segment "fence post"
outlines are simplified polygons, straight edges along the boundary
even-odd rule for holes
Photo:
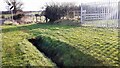
[[[12,21],[13,23],[13,11],[11,9]]]
[[[81,12],[80,21],[81,25],[83,21],[82,18],[82,2],[81,5]]]

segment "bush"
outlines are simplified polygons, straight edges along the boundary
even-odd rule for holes
[[[49,21],[52,23],[57,20],[58,20],[63,16],[65,15],[66,11],[65,7],[57,5],[53,4],[55,5],[48,5],[46,8],[45,13],[45,17],[51,20]]]
[[[3,15],[0,17],[3,19],[6,17]]]
[[[38,15],[40,14],[35,14],[36,17],[40,16]]]
[[[13,18],[15,20],[19,20],[25,15],[23,14],[16,14],[18,15],[14,15]]]

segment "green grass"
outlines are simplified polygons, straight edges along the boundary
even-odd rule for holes
[[[47,58],[41,53],[29,42],[28,41],[26,38],[30,35],[29,34],[22,31],[20,27],[19,31],[16,26],[4,26],[3,28],[3,32],[2,34],[3,38],[2,40],[3,44],[2,49],[3,47],[2,56],[3,54],[2,59],[2,65],[5,66],[10,66],[8,65],[13,66],[24,66],[28,65],[35,66],[55,66],[55,64],[51,62],[52,61]],[[15,28],[13,29],[10,28]],[[15,30],[17,31],[14,31]],[[12,32],[9,32],[10,31]]]
[[[3,65],[24,65],[28,64],[33,65],[43,65],[41,66],[50,65],[54,65],[48,58],[44,57],[44,55],[37,50],[27,39],[29,39],[37,37],[41,37],[43,41],[44,42],[42,42],[38,40],[39,43],[43,45],[41,48],[51,55],[53,58],[60,63],[67,66],[72,65],[89,65],[98,66],[102,65],[113,66],[118,66],[120,63],[118,59],[118,29],[106,28],[101,28],[83,27],[57,25],[41,24],[30,24],[32,25],[16,26],[1,26],[3,30],[3,53],[2,61]],[[54,54],[52,55],[50,54]]]

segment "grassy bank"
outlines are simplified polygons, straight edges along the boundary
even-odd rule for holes
[[[2,43],[2,50],[3,48],[2,53],[2,65],[5,66],[30,66],[28,65],[33,66],[55,66],[55,64],[50,61],[52,60],[50,60],[44,56],[45,55],[41,53],[26,39],[29,35],[29,34],[21,30],[23,28],[18,28],[15,26],[3,26],[2,29],[3,27],[2,36],[3,36],[2,41],[3,45]]]
[[[78,66],[85,65],[92,65],[97,66],[102,65],[106,65],[110,66],[119,65],[120,63],[118,60],[118,29],[106,28],[100,28],[84,27],[68,26],[58,25],[40,24],[30,24],[32,25],[18,26],[2,26],[3,30],[3,59],[3,65],[19,65],[19,64],[23,65],[27,64],[34,65],[54,65],[49,59],[45,58],[43,54],[39,52],[38,51],[29,41],[28,43],[28,39],[30,39],[38,37],[42,38],[42,41],[38,40],[38,42],[42,50],[43,51],[53,58],[54,58],[55,62],[56,62],[62,65],[68,65],[66,66],[73,65],[73,66],[80,65]],[[34,62],[33,60],[34,58]],[[40,57],[42,58],[39,58]]]

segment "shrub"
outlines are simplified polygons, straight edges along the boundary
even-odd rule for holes
[[[0,17],[3,19],[6,17],[3,15]]]
[[[36,17],[40,16],[38,15],[40,14],[35,14]]]
[[[48,5],[46,8],[45,13],[45,17],[51,20],[49,21],[52,23],[57,20],[58,20],[63,16],[65,15],[66,11],[66,10],[64,6],[54,5],[56,4],[52,5]]]
[[[15,20],[19,20],[25,15],[23,14],[16,14],[18,15],[14,15],[13,18]]]

